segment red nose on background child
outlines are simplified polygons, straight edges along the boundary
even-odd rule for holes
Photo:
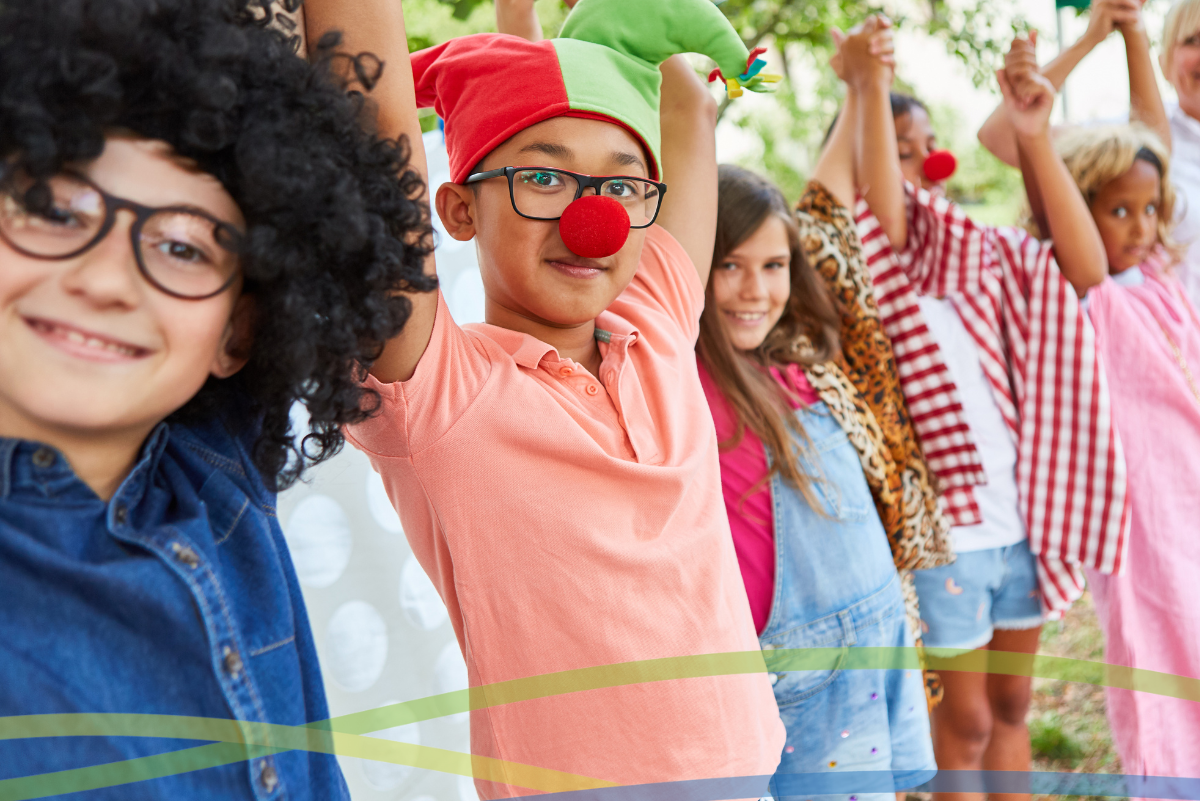
[[[603,258],[613,255],[623,247],[630,233],[630,216],[620,203],[612,198],[595,195],[589,195],[572,202],[564,211],[559,222],[560,235],[565,245],[575,254],[584,258]]]
[[[949,150],[938,150],[929,154],[924,162],[923,169],[925,175],[930,181],[939,182],[950,178],[957,169],[957,159]]]

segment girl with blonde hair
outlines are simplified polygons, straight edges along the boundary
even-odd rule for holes
[[[1172,268],[1180,252],[1168,234],[1175,204],[1166,149],[1152,132],[1136,126],[1078,129],[1057,143],[1068,169],[1087,201],[1105,248],[1109,277],[1087,293],[1086,303],[1109,384],[1113,413],[1125,452],[1133,520],[1122,574],[1088,573],[1106,640],[1107,663],[1200,679],[1200,539],[1196,535],[1196,520],[1200,518],[1200,319]],[[1200,704],[1150,693],[1108,689],[1108,714],[1125,774],[1145,776],[1200,777]]]

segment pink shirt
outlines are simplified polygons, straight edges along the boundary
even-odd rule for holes
[[[382,413],[347,433],[379,471],[414,552],[447,605],[473,687],[554,672],[677,656],[759,651],[721,497],[717,442],[693,356],[704,292],[686,252],[664,229],[652,227],[633,282],[596,321],[603,360],[598,378],[532,336],[488,325],[456,326],[440,298],[432,339],[411,380],[388,385],[367,381],[382,397]],[[471,713],[472,753],[622,784],[773,774],[786,737],[764,666],[762,673],[654,681],[498,704]],[[483,798],[527,795],[512,776],[501,782],[476,781]]]
[[[767,475],[768,469],[765,449],[760,439],[748,428],[737,446],[720,453],[722,492],[741,573],[748,597],[756,631],[762,633],[770,613],[774,593],[775,559],[773,516],[769,484],[765,483],[754,492],[749,492]],[[718,442],[725,443],[736,433],[736,416],[732,407],[720,392],[711,376],[702,366],[698,365],[702,384],[716,428]],[[771,373],[781,385],[792,391],[808,406],[820,400],[799,366],[792,363],[782,370],[772,367]],[[799,407],[788,398],[793,409]]]

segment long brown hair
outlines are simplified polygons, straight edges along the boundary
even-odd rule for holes
[[[750,171],[730,165],[719,166],[718,222],[712,263],[714,272],[732,251],[753,235],[768,218],[775,215],[785,223],[789,243],[791,292],[783,315],[758,348],[745,352],[735,349],[721,322],[713,294],[713,277],[710,273],[697,348],[698,357],[735,413],[736,427],[732,438],[719,444],[723,451],[738,446],[748,428],[763,442],[772,455],[769,477],[776,473],[799,490],[813,509],[820,511],[811,487],[813,478],[805,473],[792,440],[793,433],[807,444],[808,436],[788,405],[786,391],[767,371],[767,367],[791,364],[811,365],[831,360],[839,348],[839,315],[824,283],[805,258],[796,219],[779,188]]]

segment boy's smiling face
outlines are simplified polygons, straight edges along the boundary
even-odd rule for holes
[[[632,230],[624,246],[614,256],[589,260],[573,254],[560,238],[558,221],[529,220],[517,214],[512,205],[506,180],[501,176],[466,187],[448,183],[438,190],[437,209],[449,233],[460,241],[476,238],[482,279],[486,292],[488,321],[508,327],[505,322],[522,319],[553,328],[570,328],[594,320],[629,284],[636,270],[646,233],[645,229]],[[511,166],[555,168],[593,176],[618,175],[650,178],[646,155],[640,143],[630,132],[615,124],[593,119],[558,117],[534,125],[520,132],[490,153],[479,167],[479,172]]]
[[[244,347],[249,329],[249,298],[240,301],[240,280],[217,296],[199,301],[171,297],[148,283],[139,270],[130,237],[133,213],[122,209],[109,233],[89,251],[65,260],[42,260],[23,255],[0,238],[0,433],[58,444],[83,438],[111,436],[136,438],[138,445],[152,427],[188,402],[211,374],[223,377],[235,373],[246,361],[231,346],[235,341]],[[216,179],[181,162],[164,143],[135,138],[110,137],[101,156],[78,170],[106,192],[147,206],[187,206],[243,228],[243,221],[237,205]]]

